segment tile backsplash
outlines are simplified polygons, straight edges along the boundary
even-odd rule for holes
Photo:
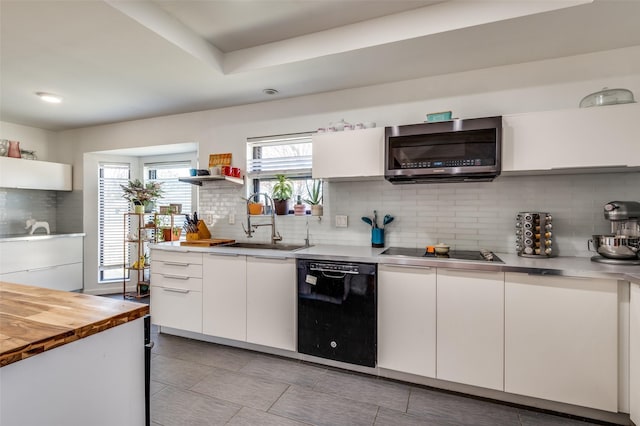
[[[627,173],[527,176],[502,176],[492,182],[478,183],[392,185],[384,180],[325,183],[324,216],[320,219],[309,216],[276,216],[277,227],[285,243],[303,243],[308,226],[311,244],[370,245],[370,227],[359,219],[363,216],[373,216],[373,210],[377,209],[380,223],[384,214],[390,214],[396,218],[386,229],[386,246],[420,247],[442,241],[457,249],[473,249],[486,248],[499,252],[515,253],[514,223],[518,211],[544,211],[553,214],[554,249],[563,256],[588,256],[587,241],[593,234],[608,233],[610,228],[602,213],[604,204],[614,200],[640,200],[640,173]],[[241,223],[246,223],[245,189],[229,183],[208,183],[200,189],[199,212],[212,227],[214,236],[246,240]],[[266,243],[270,236],[270,227],[260,227],[252,240]],[[348,215],[348,228],[335,228],[335,215]],[[235,214],[235,225],[228,224],[229,213]],[[268,218],[253,218],[255,222],[268,221]]]
[[[16,189],[0,188],[0,236],[27,234],[28,230],[25,227],[26,220],[31,219],[48,222],[51,233],[65,233],[82,232],[82,191],[62,192],[39,190]],[[38,229],[38,233],[44,232]]]

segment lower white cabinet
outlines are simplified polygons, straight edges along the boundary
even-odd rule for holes
[[[175,258],[171,253],[160,250],[152,250],[151,255],[150,311],[152,322],[158,325],[183,330],[202,333],[202,306],[203,302],[202,295],[202,253],[176,253]],[[183,265],[174,266],[179,270],[168,270],[173,262],[179,262]]]
[[[503,374],[504,362],[504,273],[500,272],[468,271],[437,268],[437,360],[436,377],[439,379],[499,390],[504,390]]]
[[[505,273],[505,391],[512,393],[616,412],[618,407],[618,297],[616,280],[542,276],[535,276],[519,273]]]
[[[208,253],[203,256],[203,304],[202,308],[203,316],[202,333],[209,335],[237,340],[245,341],[247,333],[246,308],[247,287],[246,282],[246,257],[239,255],[228,255],[213,253]]]
[[[39,237],[16,240],[10,240],[0,241],[0,280],[10,282],[68,291],[79,290],[83,288],[83,236],[78,236]]]
[[[57,290],[70,291],[78,290],[83,288],[83,263],[73,263],[64,265],[52,266],[4,274],[0,274],[0,281],[30,285]]]
[[[630,290],[630,382],[630,418],[636,425],[640,425],[640,283],[631,283]]]
[[[436,375],[436,270],[428,267],[379,264],[378,275],[378,367],[434,378]]]
[[[246,302],[247,324],[247,341],[253,343],[292,351],[296,351],[296,306],[297,300],[295,260],[290,258],[284,259],[248,256],[247,261],[247,297]]]

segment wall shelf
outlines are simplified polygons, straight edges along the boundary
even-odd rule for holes
[[[177,179],[181,182],[189,183],[195,185],[202,186],[203,182],[224,181],[228,181],[240,185],[244,185],[244,178],[237,178],[229,176],[214,176],[208,175],[206,176],[202,176],[182,177]]]

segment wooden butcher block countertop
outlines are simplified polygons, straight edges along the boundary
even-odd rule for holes
[[[105,330],[142,317],[149,313],[148,305],[109,298],[48,289],[37,287],[0,282],[0,367],[10,364],[68,343],[78,340]]]

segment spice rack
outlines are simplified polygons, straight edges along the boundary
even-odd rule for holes
[[[555,255],[555,251],[553,247],[552,216],[549,212],[519,212],[516,217],[516,251],[519,256],[536,258],[543,257],[551,257]]]

